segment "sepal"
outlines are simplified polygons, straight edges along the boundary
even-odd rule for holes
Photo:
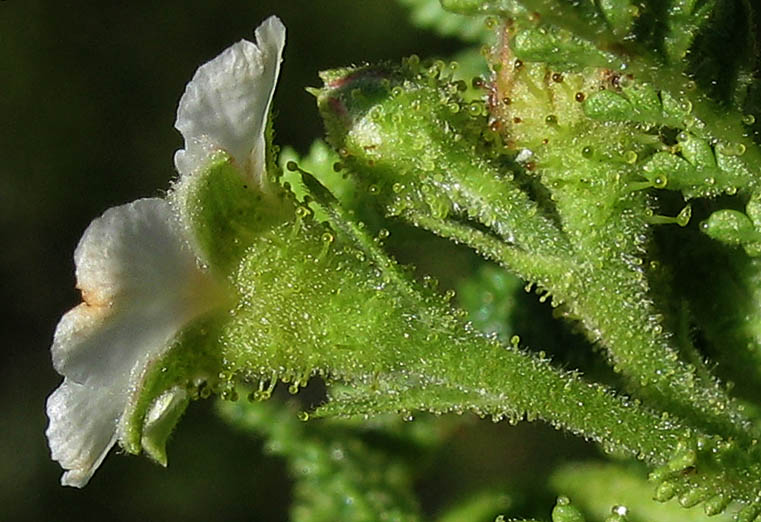
[[[177,386],[164,393],[155,400],[146,416],[141,441],[141,445],[148,455],[161,465],[165,467],[168,461],[166,451],[166,443],[172,431],[189,404],[189,399],[187,391],[181,387]]]

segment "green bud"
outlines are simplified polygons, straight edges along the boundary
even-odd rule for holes
[[[512,181],[513,173],[506,168],[497,151],[480,138],[488,124],[480,102],[471,102],[465,110],[458,110],[464,104],[454,83],[437,78],[436,64],[427,69],[406,64],[401,67],[365,67],[321,73],[326,86],[316,92],[319,109],[324,119],[330,144],[337,149],[346,167],[361,176],[388,214],[408,217],[423,214],[441,220],[453,215],[477,220],[507,240],[531,250],[558,247],[548,222],[537,215],[537,205]]]

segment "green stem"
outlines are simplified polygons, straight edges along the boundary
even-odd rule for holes
[[[663,332],[661,324],[649,320],[656,315],[648,304],[649,299],[634,280],[628,280],[626,269],[599,268],[580,274],[578,268],[570,270],[568,262],[549,257],[529,254],[465,225],[450,221],[437,219],[421,213],[416,213],[407,217],[413,224],[472,247],[482,255],[499,263],[525,279],[539,284],[550,291],[558,303],[566,303],[574,316],[582,318],[589,332],[595,332],[610,351],[616,370],[627,376],[636,391],[655,400],[669,410],[711,432],[722,433],[747,442],[749,423],[740,405],[731,399],[703,364],[691,367],[681,360],[668,332]],[[635,317],[617,313],[616,310],[629,310]],[[576,267],[588,266],[588,263],[577,262]],[[616,292],[609,291],[611,287],[619,288]],[[640,303],[634,309],[632,303]]]

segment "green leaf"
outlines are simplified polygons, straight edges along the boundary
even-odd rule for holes
[[[761,232],[757,231],[752,222],[748,216],[738,211],[732,210],[720,210],[711,214],[708,219],[701,224],[701,229],[710,237],[730,245],[743,246],[752,253],[757,255],[761,253]]]
[[[566,70],[570,63],[580,67],[592,66],[599,67],[613,66],[616,62],[615,56],[601,50],[588,41],[578,37],[571,32],[550,26],[551,27],[529,28],[517,33],[511,45],[513,50],[518,58],[528,61],[543,62],[558,65]]]
[[[620,38],[630,34],[640,13],[640,9],[635,2],[628,0],[598,0],[597,4],[601,12],[602,12],[612,31],[615,36]]]

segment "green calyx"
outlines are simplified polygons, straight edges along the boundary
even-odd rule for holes
[[[170,200],[193,237],[201,258],[213,272],[225,276],[234,268],[249,247],[260,234],[293,215],[297,206],[291,195],[277,184],[274,177],[267,182],[270,190],[264,191],[246,179],[225,153],[219,152],[210,159],[205,171],[197,175],[185,177],[173,186]]]

